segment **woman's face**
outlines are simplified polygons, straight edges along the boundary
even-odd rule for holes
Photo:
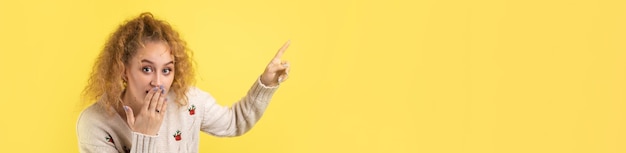
[[[132,98],[134,103],[129,105],[142,106],[144,102],[143,100],[148,91],[156,87],[161,87],[165,89],[165,93],[168,92],[172,84],[174,77],[174,61],[168,46],[163,41],[157,41],[151,42],[144,43],[145,47],[139,49],[134,57],[132,57],[126,69],[125,75],[128,80],[127,82],[126,95],[128,98]]]

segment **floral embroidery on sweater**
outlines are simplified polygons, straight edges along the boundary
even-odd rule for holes
[[[181,134],[180,130],[177,130],[175,134],[172,136],[174,137],[176,141],[180,141],[181,139]]]
[[[194,115],[195,113],[195,109],[196,109],[195,105],[191,105],[191,106],[188,110],[190,115]]]
[[[112,138],[110,134],[106,134],[108,135],[105,137],[106,141],[114,144],[114,140]]]

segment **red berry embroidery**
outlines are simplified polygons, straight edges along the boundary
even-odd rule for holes
[[[110,135],[111,134],[107,134],[107,136],[105,138],[107,142],[114,143],[114,141]]]
[[[196,109],[195,105],[191,105],[191,106],[188,110],[190,115],[194,115],[195,113],[195,109]]]
[[[177,130],[175,134],[172,136],[174,137],[176,141],[180,141],[181,139],[181,134],[180,130]]]

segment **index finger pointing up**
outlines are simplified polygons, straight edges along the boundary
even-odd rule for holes
[[[288,41],[279,49],[274,58],[276,59],[280,59],[289,46],[290,44],[290,40]]]

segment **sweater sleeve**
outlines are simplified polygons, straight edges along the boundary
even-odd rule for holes
[[[156,152],[157,148],[156,143],[157,136],[153,136],[141,134],[142,133],[132,132],[132,141],[131,143],[133,147],[132,147],[130,152],[133,153],[152,153]]]
[[[216,104],[214,99],[209,95],[204,101],[208,102],[205,106],[204,113],[201,126],[201,130],[210,134],[223,137],[239,136],[250,130],[255,123],[260,119],[268,105],[273,95],[278,88],[278,86],[272,87],[267,87],[261,83],[259,77],[248,92],[246,96],[230,107],[226,107]]]
[[[101,115],[99,111],[97,111],[97,106],[92,106],[87,109],[81,113],[78,119],[76,132],[78,138],[79,146],[79,151],[82,153],[115,153],[119,152],[116,147],[114,143],[114,139],[111,134],[107,132],[105,123],[101,122],[103,117]]]
[[[104,146],[100,146],[88,144],[82,143],[78,144],[80,145],[79,149],[81,153],[118,153],[118,151],[114,148],[116,147]]]
[[[111,120],[105,113],[100,106],[95,105],[90,107],[82,112],[77,122],[77,133],[79,144],[79,149],[81,153],[111,153],[128,152],[127,148],[123,147],[120,144],[123,140],[119,137],[123,135],[131,134],[131,145],[130,152],[135,153],[151,153],[156,152],[157,148],[156,142],[157,136],[144,135],[140,133],[132,132],[127,132],[122,129],[127,129],[126,124],[118,124],[107,122]]]
[[[102,133],[100,132],[80,132],[79,135],[79,148],[81,153],[113,153],[124,152],[118,150],[111,140],[109,143],[104,137],[100,138],[95,138],[93,134]],[[139,133],[133,132],[132,135],[132,140],[131,144],[133,146],[130,151],[132,153],[152,153],[156,152],[157,148],[156,143],[157,136],[153,136],[145,135]],[[89,140],[85,140],[86,137],[94,137]],[[113,138],[109,136],[110,139],[114,139]]]

